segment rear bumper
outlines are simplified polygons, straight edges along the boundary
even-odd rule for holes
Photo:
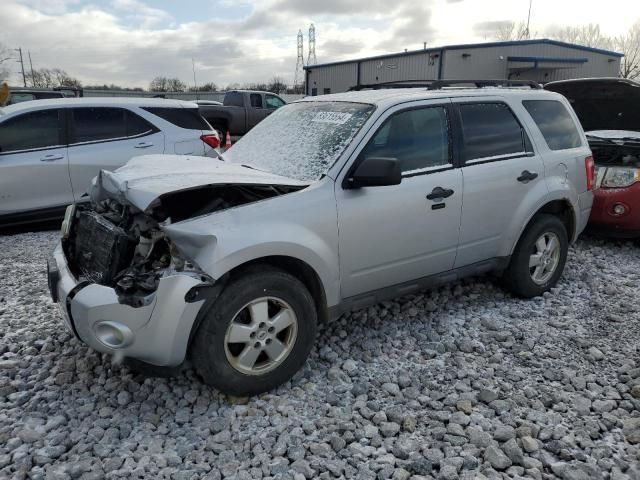
[[[595,191],[593,206],[589,220],[589,230],[611,236],[626,237],[633,237],[640,236],[640,183],[638,183],[626,188],[600,188]],[[623,206],[625,211],[621,214],[616,214],[613,209],[619,205]]]
[[[184,274],[171,275],[161,279],[157,291],[145,298],[144,305],[137,307],[121,304],[114,289],[90,282],[78,282],[70,270],[61,244],[58,244],[48,262],[48,281],[53,300],[59,303],[65,324],[78,338],[95,350],[123,357],[135,358],[157,366],[177,366],[184,360],[192,327],[205,300],[190,301],[186,300],[188,292],[202,283],[200,279]]]

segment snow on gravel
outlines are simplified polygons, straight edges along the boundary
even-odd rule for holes
[[[191,369],[172,379],[144,377],[85,347],[64,330],[56,306],[48,298],[44,262],[58,234],[49,232],[0,237],[0,478],[77,478],[256,479],[353,478],[360,479],[487,478],[640,479],[640,301],[640,245],[583,239],[571,251],[565,275],[556,289],[543,297],[526,302],[506,294],[490,278],[473,279],[393,301],[351,314],[322,327],[308,364],[293,380],[274,392],[250,399],[226,397],[199,382]]]

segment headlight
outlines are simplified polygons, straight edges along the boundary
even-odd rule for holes
[[[75,203],[67,207],[65,212],[64,219],[61,226],[61,236],[66,239],[69,235],[74,217],[76,208]]]
[[[636,182],[640,181],[640,169],[624,167],[610,167],[605,169],[601,184],[600,186],[604,188],[621,188],[630,186]]]

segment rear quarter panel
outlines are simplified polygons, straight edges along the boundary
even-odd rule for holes
[[[545,170],[545,178],[548,189],[548,194],[543,203],[538,206],[534,213],[546,203],[556,200],[567,200],[573,208],[575,231],[569,241],[575,241],[586,225],[593,199],[592,192],[587,191],[586,179],[585,158],[591,154],[584,132],[569,102],[562,95],[546,92],[536,92],[529,94],[524,94],[520,101],[514,103],[513,107],[524,121],[534,147],[543,159]],[[581,136],[582,145],[578,147],[564,150],[551,150],[536,123],[523,105],[522,100],[553,100],[561,102],[566,108]]]

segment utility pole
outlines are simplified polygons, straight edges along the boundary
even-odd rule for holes
[[[308,39],[309,47],[308,54],[307,65],[314,65],[317,63],[316,54],[316,46],[315,27],[313,23],[309,27]]]
[[[294,88],[297,92],[300,84],[304,82],[304,62],[303,43],[304,45],[303,35],[300,29],[297,35],[297,61],[294,79]]]
[[[199,100],[198,91],[196,80],[195,62],[194,61],[193,56],[192,58],[192,65],[193,73],[194,85],[196,96],[196,100]]]
[[[24,87],[26,87],[27,86],[26,81],[26,77],[25,73],[24,66],[22,51],[21,47],[16,49],[15,49],[18,53],[19,51],[19,61],[21,65],[21,69],[23,80]]]
[[[530,21],[532,4],[532,0],[530,0],[529,3],[529,7],[527,20],[526,31],[526,38],[529,39],[530,37]]]
[[[30,67],[31,75],[32,87],[35,87],[35,79],[32,61],[30,53],[30,51],[28,51],[28,55]]]

